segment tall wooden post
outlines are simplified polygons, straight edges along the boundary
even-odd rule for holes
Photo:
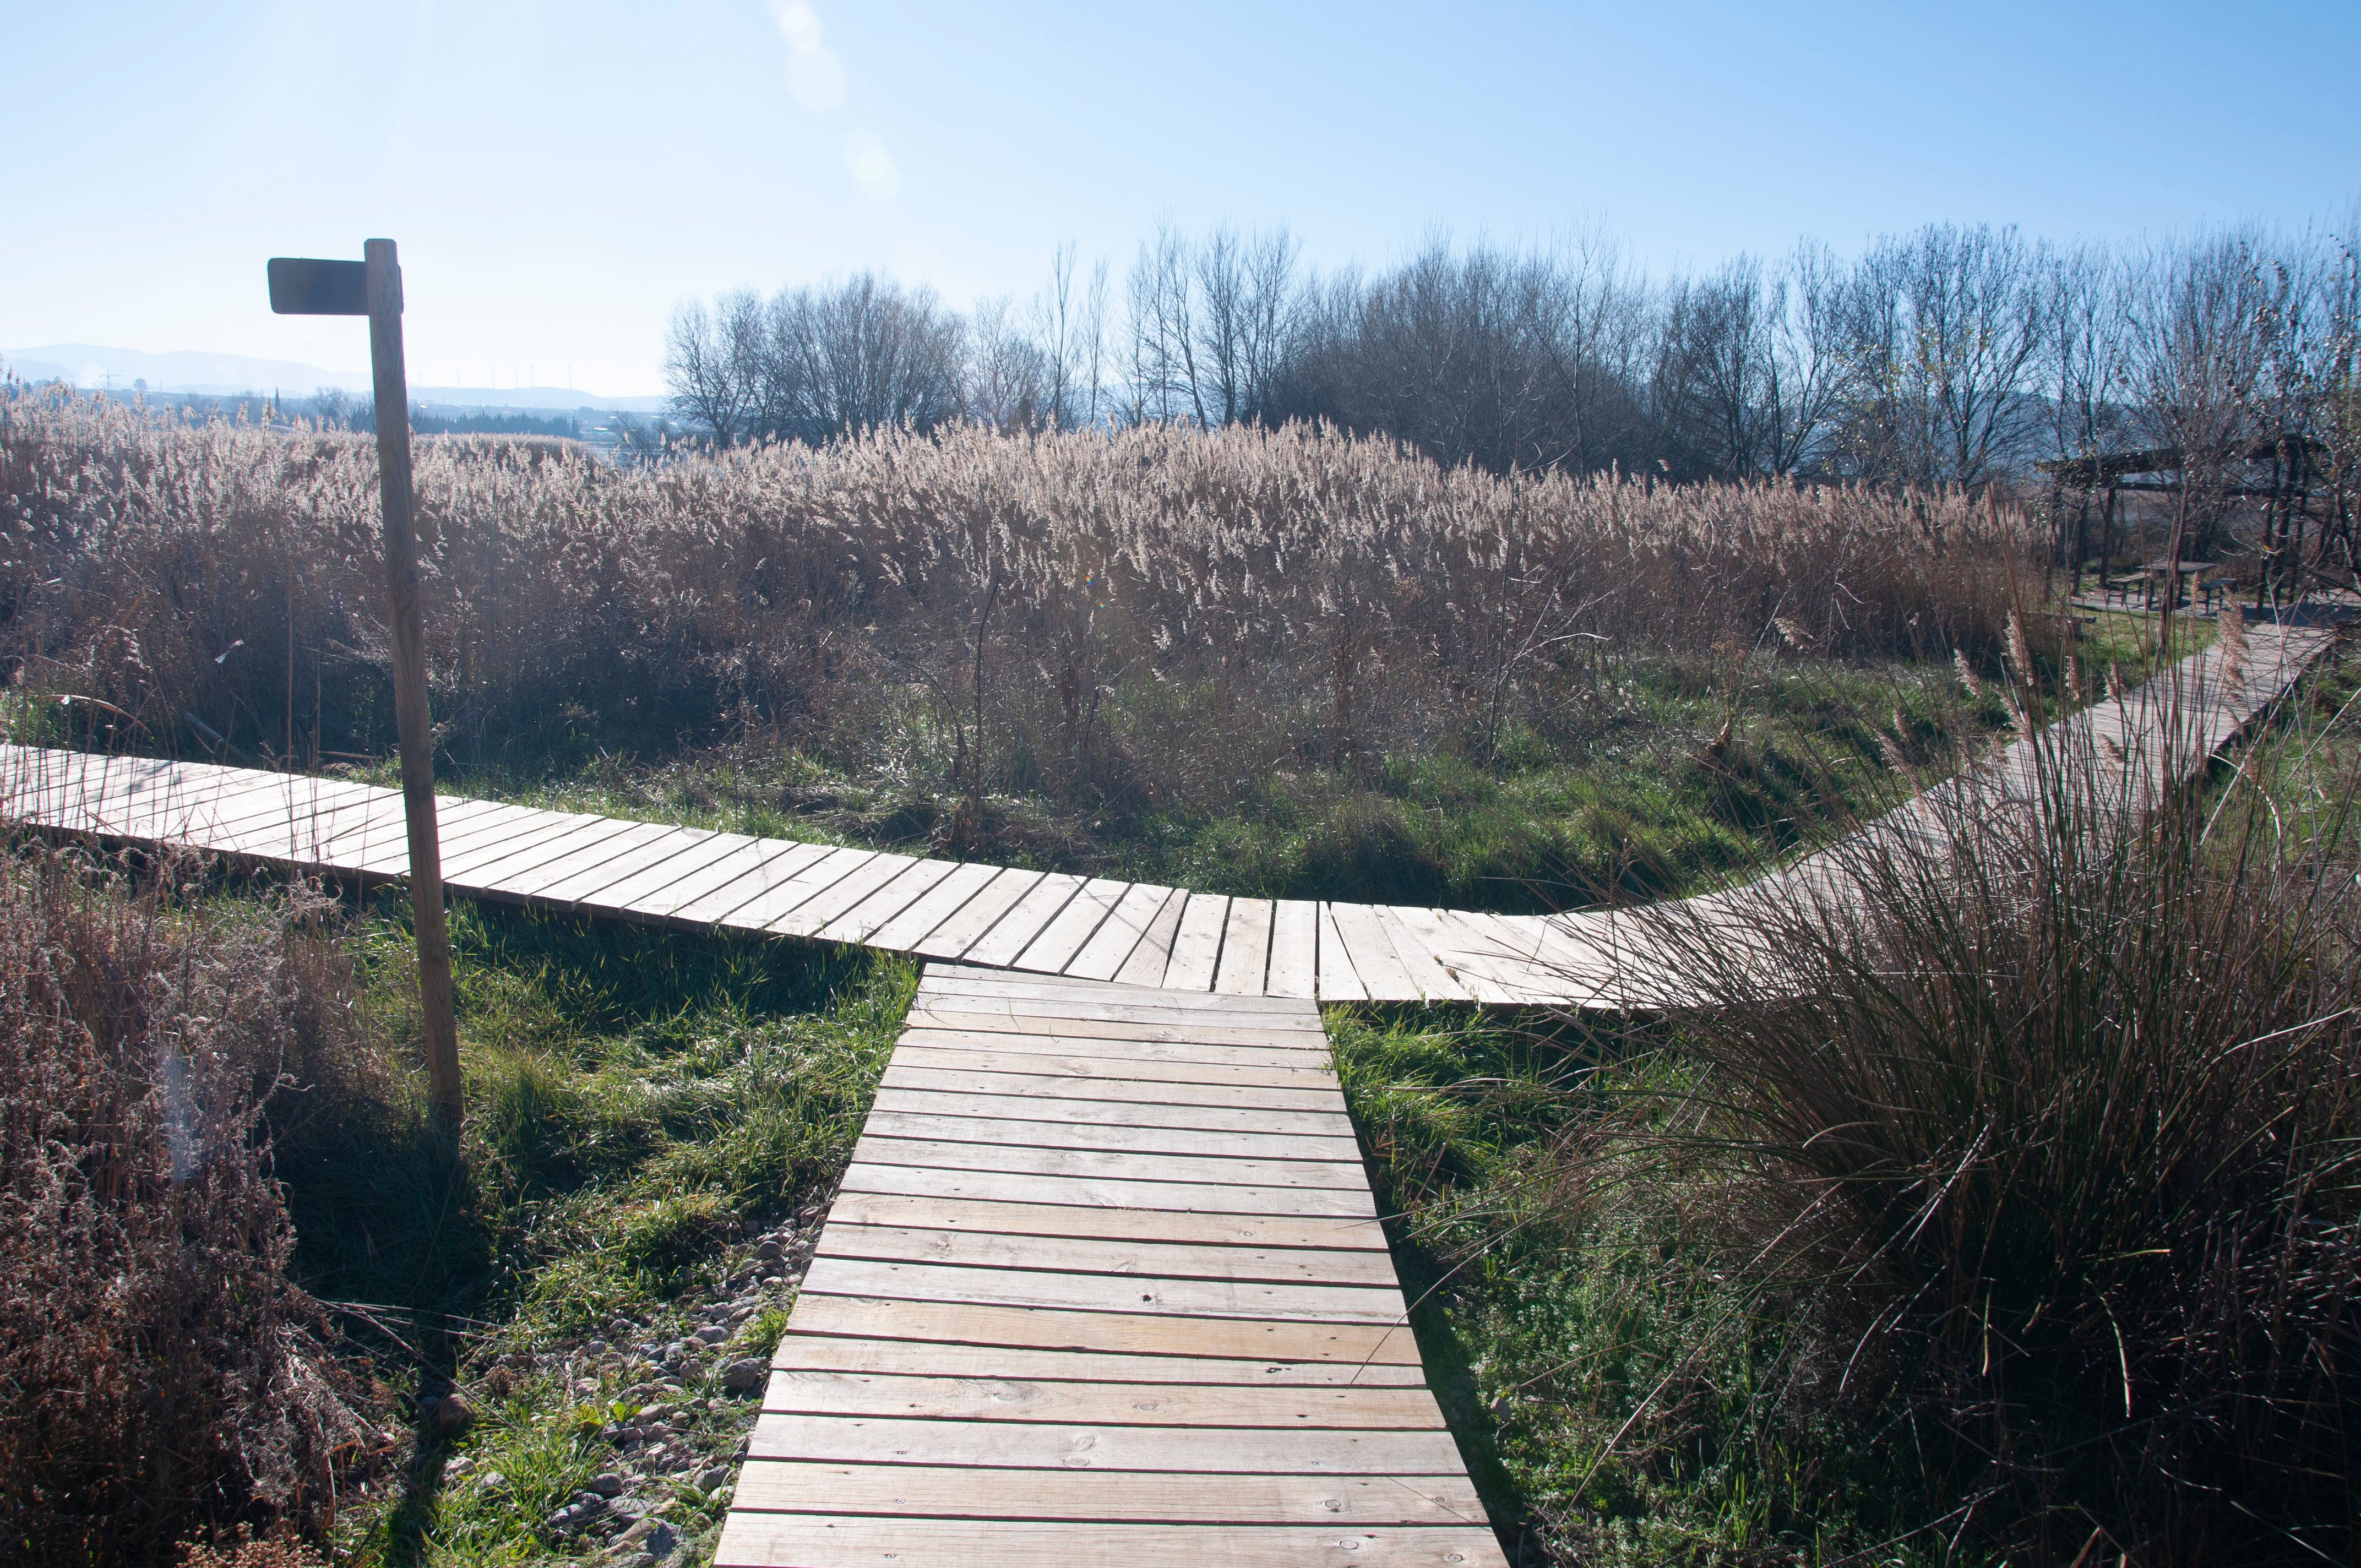
[[[411,451],[401,322],[402,296],[396,245],[391,239],[368,239],[364,249],[380,480],[383,541],[393,653],[396,718],[409,851],[409,873],[430,1082],[430,1111],[447,1132],[456,1134],[464,1112],[433,776],[431,724],[415,539]]]
[[[390,239],[369,239],[361,262],[280,258],[268,263],[271,308],[276,313],[366,315],[369,322],[389,613],[393,643],[397,731],[407,830],[410,876],[423,1014],[430,1075],[429,1113],[439,1130],[455,1138],[464,1112],[432,769],[432,735],[424,659],[401,324],[402,293],[396,246]]]

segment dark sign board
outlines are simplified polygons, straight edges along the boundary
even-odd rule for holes
[[[274,313],[318,315],[368,315],[365,262],[356,261],[274,257],[267,264],[270,308]]]

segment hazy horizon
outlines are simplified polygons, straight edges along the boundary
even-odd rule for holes
[[[2318,3],[2259,5],[2230,18],[2198,5],[1984,6],[1974,20],[1839,4],[1800,16],[1717,2],[1631,13],[1605,6],[1206,8],[1186,27],[1129,9],[703,2],[649,19],[617,4],[466,7],[428,0],[363,16],[255,0],[222,9],[41,10],[18,21],[19,59],[42,65],[16,94],[25,124],[71,128],[0,197],[11,234],[48,237],[0,254],[0,342],[249,356],[357,375],[367,352],[357,323],[270,316],[261,264],[271,254],[357,256],[363,237],[390,234],[404,247],[411,379],[421,387],[576,387],[622,399],[662,391],[662,323],[677,301],[741,285],[768,290],[874,268],[935,289],[952,305],[1038,289],[1060,240],[1121,273],[1158,224],[1291,227],[1314,269],[1387,264],[1439,233],[1532,246],[1591,224],[1656,274],[1819,237],[1842,249],[1929,221],[2013,223],[2040,237],[2126,239],[2235,221],[2294,227],[2339,216],[2360,183],[2361,136],[2339,64],[2361,38],[2361,12]]]

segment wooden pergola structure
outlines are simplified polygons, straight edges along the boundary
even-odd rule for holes
[[[2350,545],[2354,522],[2346,508],[2345,487],[2331,482],[2333,455],[2323,443],[2306,436],[2287,433],[2258,440],[2205,463],[2227,471],[2193,485],[2188,452],[2172,444],[2039,462],[2035,467],[2050,477],[2053,498],[2069,488],[2081,492],[2070,549],[2076,587],[2089,551],[2093,497],[2104,497],[2096,510],[2102,528],[2102,554],[2122,523],[2121,504],[2125,495],[2183,495],[2199,488],[2211,497],[2260,502],[2266,564],[2257,604],[2298,576],[2308,534],[2316,541],[2319,564],[2325,565],[2331,544],[2341,537]],[[2158,574],[2184,575],[2191,564],[2158,561],[2141,567],[2152,581]],[[2255,473],[2260,465],[2268,465],[2266,476]]]

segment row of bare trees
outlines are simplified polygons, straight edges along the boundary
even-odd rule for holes
[[[838,284],[682,305],[671,326],[669,365],[679,413],[722,444],[972,421],[1005,430],[1281,422],[1297,418],[1397,437],[1450,466],[1661,473],[1675,478],[1795,477],[1982,489],[1999,481],[2053,489],[2061,554],[2084,540],[2096,487],[2054,484],[2057,463],[2147,448],[2170,459],[2193,551],[2213,551],[2239,516],[2280,543],[2302,534],[2316,564],[2351,563],[2361,299],[2353,251],[2337,234],[2230,230],[2141,247],[2053,246],[2004,226],[1938,225],[1874,240],[1855,258],[1808,240],[1774,260],[1743,255],[1712,269],[1651,280],[1597,230],[1530,252],[1437,241],[1389,269],[1313,273],[1289,231],[1159,232],[1142,246],[1116,300],[1104,262],[1082,275],[1071,246],[1057,252],[1048,286],[1031,301],[988,300],[962,319],[929,293],[865,274]]]

